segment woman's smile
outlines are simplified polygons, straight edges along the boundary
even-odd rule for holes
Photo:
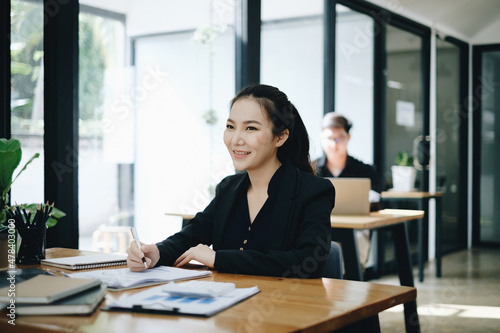
[[[233,150],[234,156],[236,159],[240,159],[245,158],[248,154],[249,156],[250,152],[238,150]]]

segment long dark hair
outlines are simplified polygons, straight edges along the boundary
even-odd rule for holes
[[[266,111],[269,118],[273,124],[273,133],[276,137],[286,129],[289,131],[289,137],[282,146],[278,148],[277,155],[280,162],[283,163],[288,159],[298,168],[303,171],[314,174],[309,155],[309,137],[304,124],[296,108],[288,99],[287,95],[275,87],[267,85],[258,84],[248,86],[241,90],[231,101],[231,108],[238,99],[245,97],[249,97],[253,99]]]

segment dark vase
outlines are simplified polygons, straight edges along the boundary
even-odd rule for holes
[[[41,259],[45,259],[45,244],[46,228],[17,228],[18,236],[18,242],[20,242],[18,251],[16,259],[16,264],[39,264]]]

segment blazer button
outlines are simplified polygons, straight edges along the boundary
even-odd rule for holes
[[[243,251],[243,247],[239,247],[241,248],[238,250]]]
[[[247,240],[245,240],[244,239],[243,244],[247,244]]]

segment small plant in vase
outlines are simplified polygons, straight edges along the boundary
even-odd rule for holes
[[[416,169],[414,166],[414,160],[413,156],[409,153],[405,151],[400,151],[396,156],[395,161],[395,165],[391,166],[393,185],[393,190],[395,191],[406,192],[413,191],[416,177]]]

